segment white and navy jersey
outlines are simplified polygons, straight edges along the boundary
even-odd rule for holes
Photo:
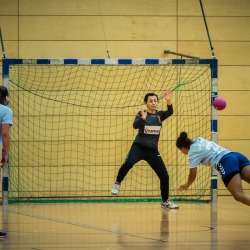
[[[209,166],[216,167],[222,157],[226,154],[230,153],[230,151],[220,146],[214,142],[205,139],[200,137],[196,137],[193,141],[188,152],[188,156],[190,167],[191,168],[193,168],[201,164]]]
[[[13,121],[12,123],[12,112],[10,108],[4,105],[0,104],[0,147],[2,144],[2,124],[4,123],[12,125]]]
[[[167,110],[165,111],[157,111],[155,114],[147,113],[146,121],[141,118],[141,112],[138,112],[137,116],[135,118],[133,125],[134,129],[138,129],[138,133],[134,141],[135,143],[147,148],[157,149],[158,148],[158,144],[160,133],[162,126],[162,122],[166,119],[173,114],[173,109],[172,105],[167,105]]]

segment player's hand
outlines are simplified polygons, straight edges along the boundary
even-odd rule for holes
[[[182,185],[177,189],[181,191],[187,190],[189,186],[186,184]]]
[[[141,118],[144,120],[146,120],[147,114],[147,109],[144,108],[144,106],[141,110]]]
[[[168,103],[171,102],[172,96],[173,96],[173,92],[170,90],[166,90],[164,94],[164,98]]]

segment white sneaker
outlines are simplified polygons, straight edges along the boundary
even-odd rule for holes
[[[121,184],[119,183],[115,183],[111,191],[111,194],[114,195],[118,195]]]
[[[180,207],[174,203],[170,200],[168,198],[168,200],[164,202],[162,200],[161,204],[161,208],[177,209]]]

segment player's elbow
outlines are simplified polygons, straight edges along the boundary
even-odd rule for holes
[[[134,120],[133,127],[134,129],[138,129],[141,125],[145,124],[145,121],[141,120],[136,120],[135,122]]]
[[[167,112],[167,117],[168,117],[172,115],[173,115],[173,109],[168,109]]]
[[[2,138],[7,137],[9,137],[10,131],[10,126],[12,125],[8,124],[4,124],[6,123],[2,124]]]
[[[9,131],[2,131],[2,139],[9,138]]]

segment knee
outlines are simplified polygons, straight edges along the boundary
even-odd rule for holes
[[[244,195],[244,193],[242,192],[238,192],[234,194],[233,195],[234,199],[239,202],[241,202]]]
[[[240,201],[240,198],[236,195],[233,196],[236,201]]]

